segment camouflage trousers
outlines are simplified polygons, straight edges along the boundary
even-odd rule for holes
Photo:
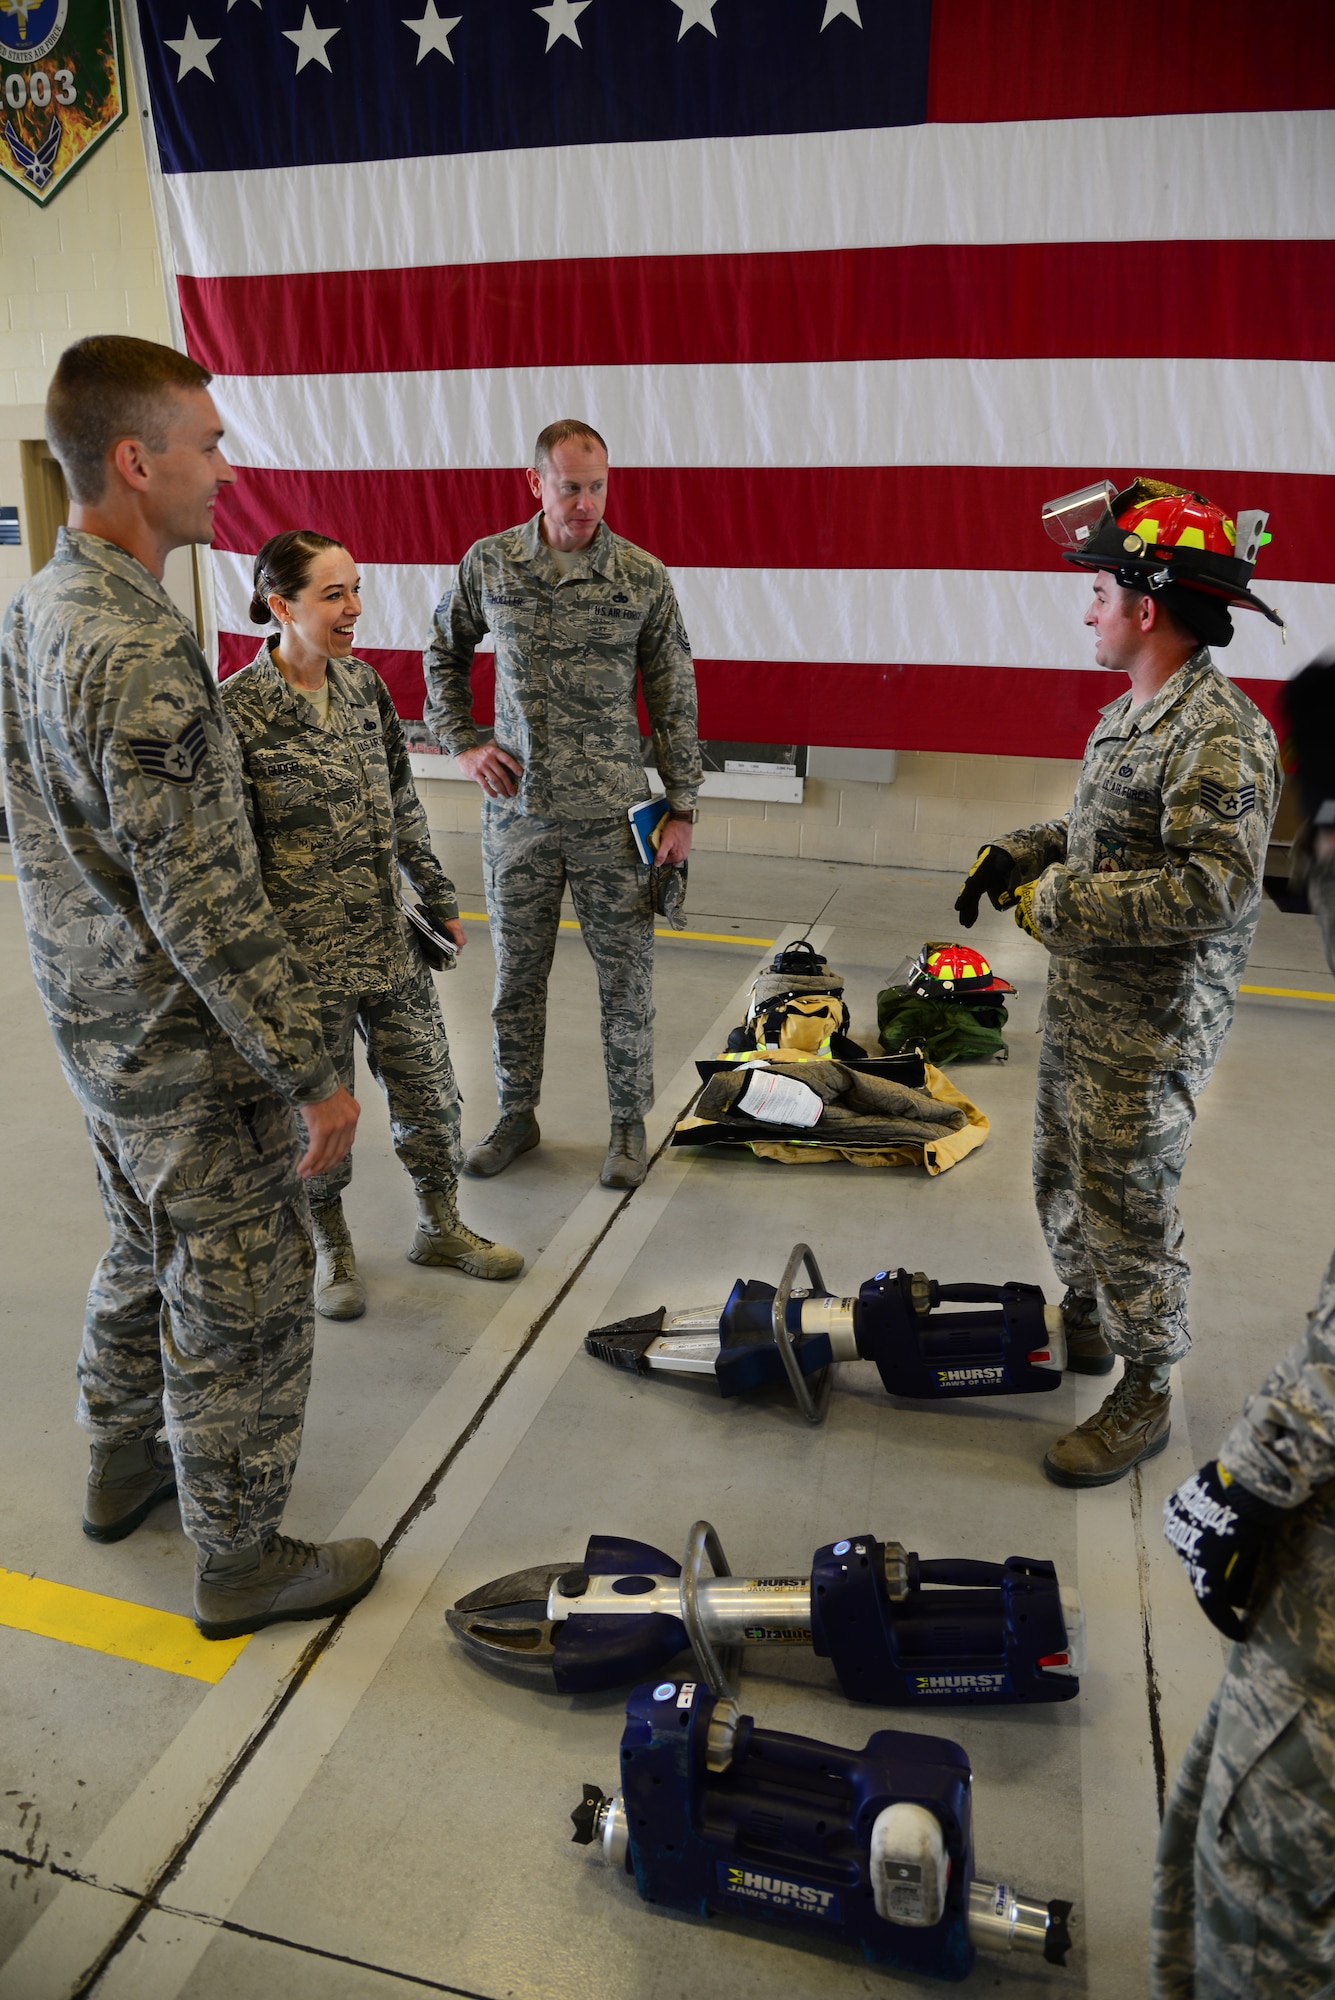
[[[1335,1993],[1335,1699],[1295,1703],[1286,1677],[1287,1699],[1271,1700],[1265,1674],[1235,1672],[1240,1648],[1190,1746],[1170,1795],[1158,1847],[1151,1935],[1152,2000],[1329,2000]]]
[[[486,799],[482,813],[484,881],[496,961],[496,982],[492,1009],[494,1062],[501,1110],[532,1109],[539,1100],[543,1068],[547,983],[557,938],[562,890],[568,882],[584,942],[596,966],[609,1103],[613,1119],[642,1118],[653,1099],[652,1033],[654,932],[648,868],[640,863],[626,817],[561,822],[519,813],[513,801]]]
[[[1130,1055],[1119,1061],[1114,1024],[1097,1050],[1065,1021],[1046,1025],[1038,1066],[1033,1153],[1033,1179],[1039,1219],[1055,1268],[1066,1286],[1097,1302],[1099,1322],[1113,1349],[1124,1358],[1175,1362],[1188,1353],[1187,1294],[1190,1271],[1181,1249],[1184,1234],[1176,1199],[1204,1075],[1144,1067]]]
[[[322,994],[321,1031],[341,1084],[351,1092],[354,1080],[354,1036],[362,1038],[368,1069],[387,1098],[393,1148],[418,1189],[449,1193],[455,1188],[460,1165],[461,1104],[434,982],[417,949],[411,948],[408,976],[388,993],[371,996]],[[335,1168],[307,1183],[311,1205],[319,1207],[339,1197],[352,1178],[353,1157],[350,1152]]]
[[[112,1445],[165,1428],[175,1466],[183,1525],[195,1547],[212,1555],[255,1545],[279,1527],[299,1450],[313,1345],[313,1256],[305,1191],[294,1170],[301,1148],[294,1115],[284,1102],[257,1082],[254,1099],[238,1106],[211,1100],[191,1107],[188,1121],[154,1129],[133,1129],[86,1117],[111,1241],[92,1279],[79,1362],[79,1420],[98,1442]]]

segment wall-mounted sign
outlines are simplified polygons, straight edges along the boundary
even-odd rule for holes
[[[89,154],[126,116],[120,35],[115,0],[0,0],[0,173],[39,204],[46,204]]]

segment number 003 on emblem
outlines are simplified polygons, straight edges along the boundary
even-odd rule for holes
[[[44,205],[126,115],[121,47],[114,0],[13,0],[0,0],[0,95],[3,99],[3,126],[0,132],[0,168],[9,181],[38,203]]]

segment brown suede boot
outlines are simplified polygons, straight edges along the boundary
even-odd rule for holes
[[[1164,1450],[1170,1437],[1169,1363],[1126,1361],[1122,1377],[1097,1413],[1051,1447],[1043,1460],[1043,1470],[1051,1481],[1065,1487],[1097,1487],[1115,1482],[1140,1463]]]
[[[1069,1286],[1060,1305],[1066,1339],[1067,1371],[1095,1375],[1104,1375],[1112,1371],[1115,1359],[1114,1351],[1101,1330],[1096,1299]]]

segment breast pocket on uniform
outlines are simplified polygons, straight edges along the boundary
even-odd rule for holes
[[[497,650],[523,647],[532,629],[533,617],[533,602],[527,594],[513,590],[498,589],[483,592],[483,608],[487,625],[493,636]]]

